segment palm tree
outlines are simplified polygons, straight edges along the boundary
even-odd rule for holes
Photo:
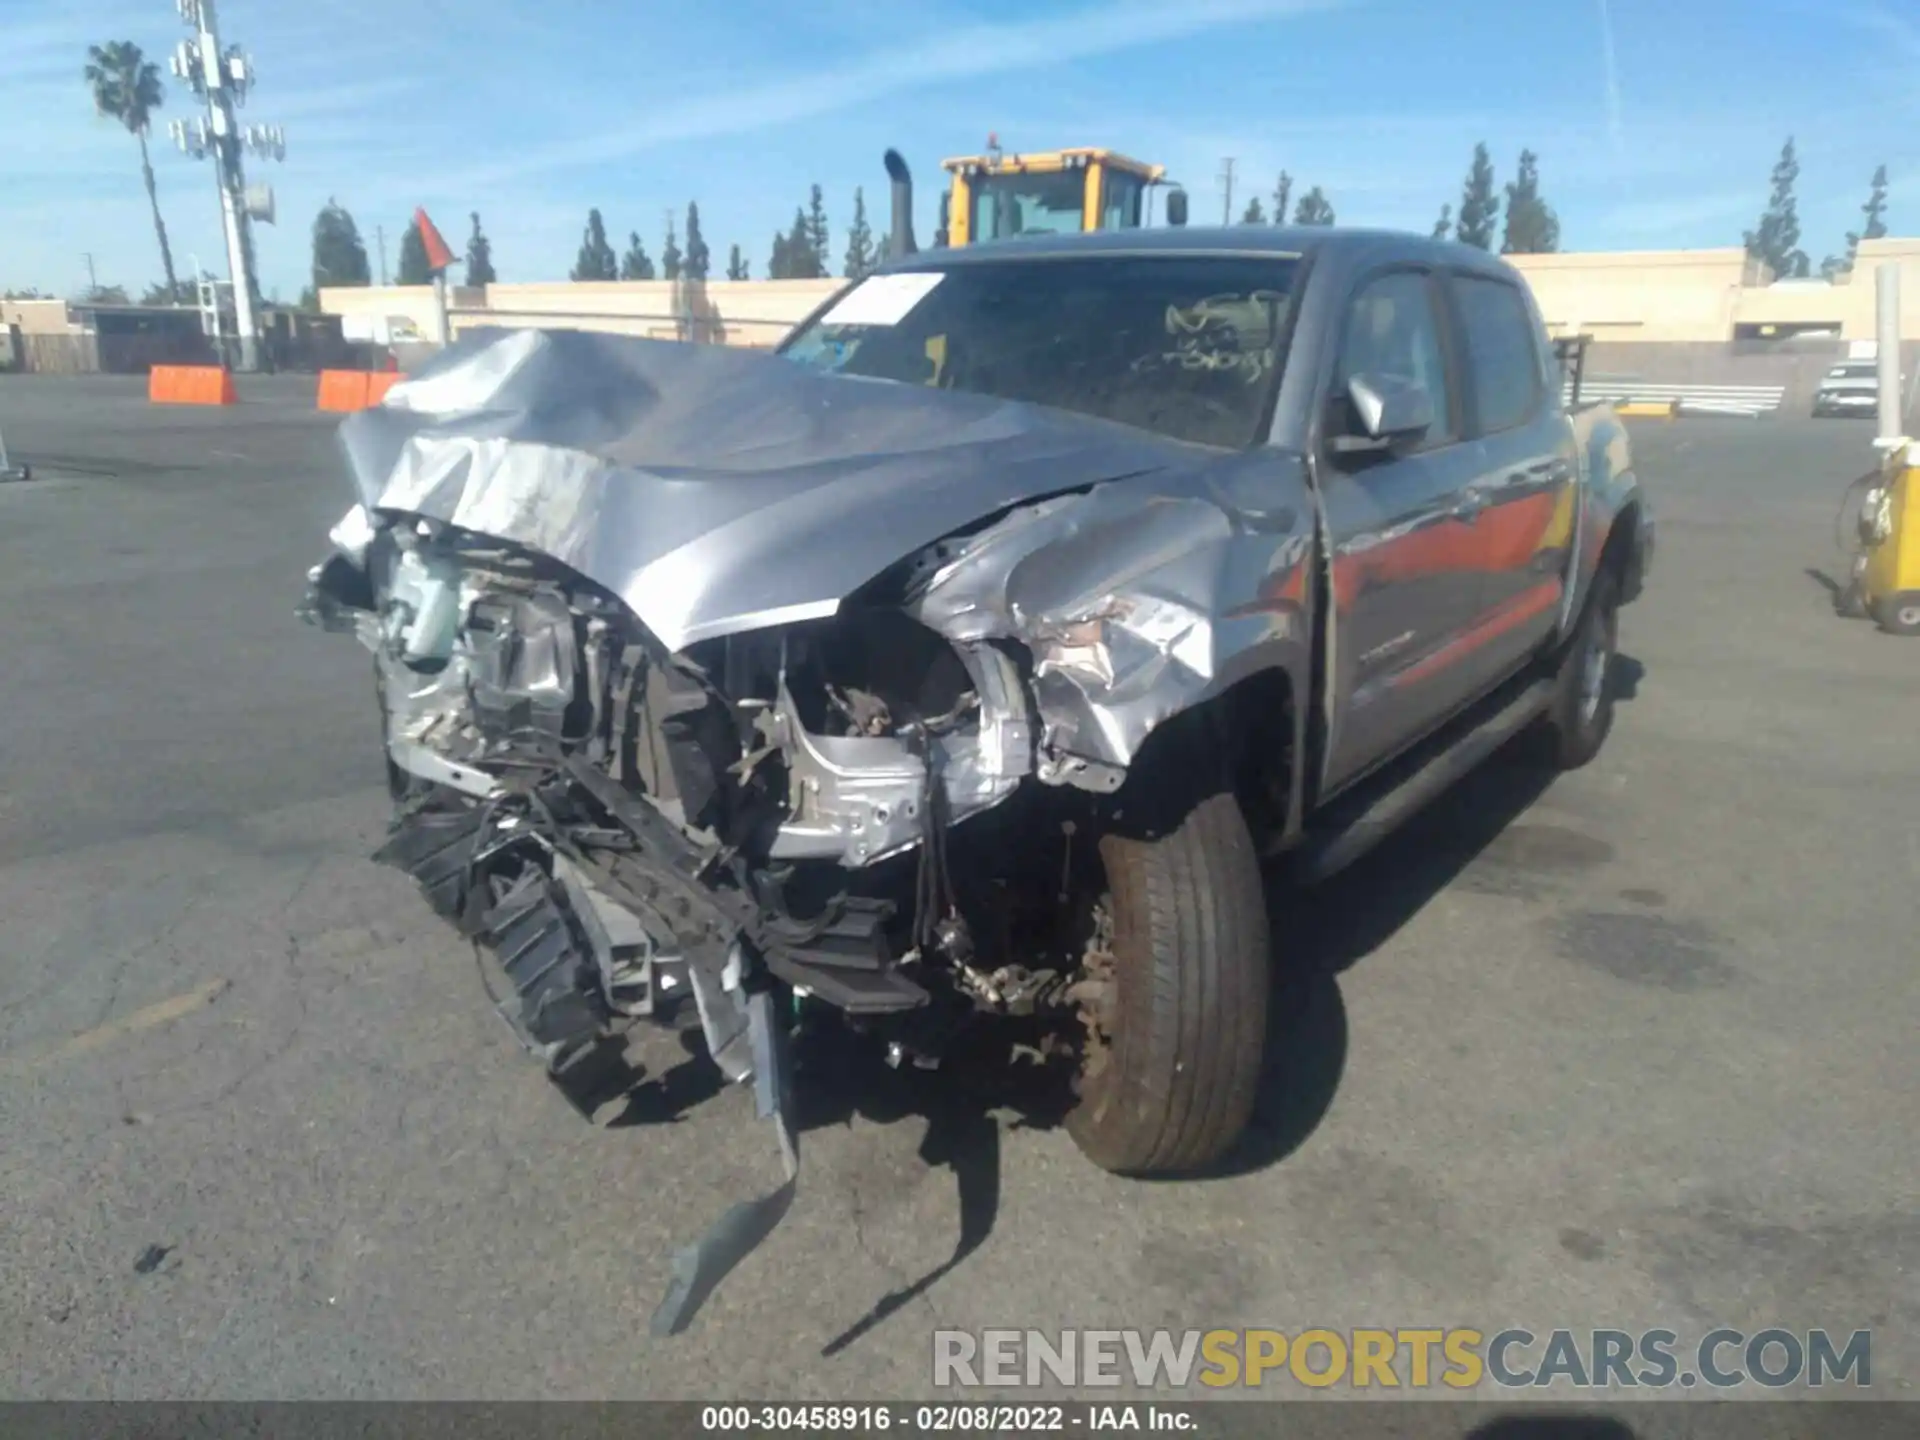
[[[84,71],[98,115],[117,120],[138,140],[143,175],[161,253],[167,292],[177,300],[179,292],[165,226],[158,205],[154,174],[148,154],[147,136],[150,120],[165,98],[156,64],[146,60],[139,46],[127,40],[89,47],[89,59]]]

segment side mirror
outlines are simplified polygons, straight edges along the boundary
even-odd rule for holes
[[[1354,375],[1348,382],[1347,393],[1351,416],[1363,433],[1360,437],[1339,437],[1357,443],[1339,448],[1356,449],[1378,449],[1423,433],[1433,425],[1436,417],[1431,392],[1414,380],[1377,372]]]
[[[1166,211],[1167,223],[1174,227],[1185,227],[1188,221],[1188,201],[1186,193],[1183,189],[1171,189],[1166,198]]]

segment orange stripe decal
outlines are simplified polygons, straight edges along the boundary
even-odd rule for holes
[[[1451,643],[1401,672],[1391,682],[1397,687],[1428,679],[1494,640],[1527,623],[1559,603],[1562,583],[1554,579],[1538,583],[1515,597]]]

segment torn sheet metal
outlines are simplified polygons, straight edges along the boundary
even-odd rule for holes
[[[347,418],[340,435],[364,508],[435,519],[544,553],[620,597],[666,648],[770,624],[831,615],[847,593],[903,556],[1011,505],[1132,474],[1185,472],[1217,458],[1214,452],[1079,416],[978,395],[822,374],[782,359],[732,349],[582,332],[514,331],[466,337],[388,393],[385,403]]]
[[[1278,666],[1304,677],[1308,651],[1305,577],[1313,533],[1303,466],[1280,451],[1222,460],[1192,493],[1173,493],[1155,475],[1122,480],[1090,492],[1027,505],[970,537],[937,547],[922,558],[909,606],[917,618],[957,642],[1017,639],[1033,657],[1032,686],[1041,723],[1039,779],[1097,790],[1116,788],[1141,741],[1162,721],[1224,689],[1253,670]]]
[[[772,992],[763,989],[747,997],[746,1012],[757,1113],[774,1126],[783,1168],[783,1181],[770,1193],[731,1206],[698,1241],[676,1253],[670,1289],[650,1319],[650,1331],[656,1335],[682,1334],[706,1299],[726,1276],[774,1230],[790,1209],[797,1193],[799,1170],[798,1132],[792,1105],[789,1039]]]
[[[807,732],[790,693],[783,686],[771,720],[772,737],[787,756],[790,816],[780,825],[770,851],[774,859],[831,858],[851,867],[864,866],[911,848],[924,837],[926,824],[922,809],[931,769],[944,789],[946,823],[955,823],[1005,800],[1033,767],[1029,709],[1016,667],[1003,652],[986,643],[958,646],[978,700],[978,724],[972,728],[932,735],[919,747],[896,735],[828,737]]]

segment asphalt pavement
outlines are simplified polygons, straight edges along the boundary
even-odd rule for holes
[[[386,819],[365,652],[294,620],[302,579],[349,494],[309,380],[258,380],[233,410],[152,409],[129,382],[0,377],[0,431],[40,477],[0,489],[0,1397],[906,1397],[928,1392],[933,1328],[1469,1326],[1873,1329],[1875,1390],[1909,1396],[1920,1377],[1920,1064],[1920,904],[1920,646],[1831,613],[1834,512],[1842,487],[1872,459],[1858,423],[1684,421],[1634,427],[1639,469],[1660,510],[1660,558],[1646,597],[1624,615],[1619,722],[1600,760],[1543,788],[1517,766],[1493,767],[1322,893],[1274,897],[1285,985],[1259,1125],[1230,1172],[1204,1182],[1132,1183],[1091,1169],[1043,1105],[946,1075],[900,1075],[852,1058],[812,1098],[797,1205],[682,1338],[646,1334],[675,1246],[778,1177],[778,1157],[745,1092],[715,1093],[674,1033],[648,1035],[645,1084],[596,1126],[581,1122],[517,1049],[485,998],[471,956],[401,876],[367,861]]]

